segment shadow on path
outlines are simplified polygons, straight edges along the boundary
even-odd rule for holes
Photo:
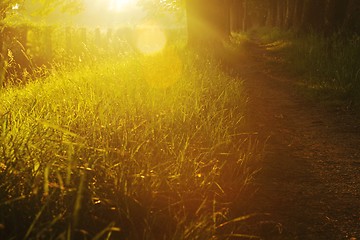
[[[360,239],[360,122],[353,114],[333,107],[329,107],[306,100],[296,91],[296,80],[289,77],[272,61],[272,56],[264,46],[253,43],[249,43],[244,54],[232,63],[244,81],[249,96],[248,121],[250,130],[258,132],[260,140],[267,141],[264,158],[261,163],[261,169],[255,177],[251,187],[257,191],[252,202],[247,205],[248,212],[266,213],[270,214],[257,225],[256,230],[264,239]]]

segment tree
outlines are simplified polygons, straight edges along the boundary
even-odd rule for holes
[[[344,21],[343,26],[345,29],[345,31],[360,34],[360,1],[358,0],[349,0],[346,2],[348,2],[347,6],[341,5],[339,6],[344,7],[346,7],[346,12]],[[337,12],[337,14],[342,14],[342,12]]]
[[[186,13],[188,34],[188,45],[192,47],[206,46],[219,47],[220,43],[228,38],[230,34],[230,10],[231,0],[161,0],[163,1],[155,0],[140,0],[140,4],[152,14],[157,11],[161,10],[170,11],[175,11],[179,9],[185,9]]]
[[[11,17],[16,13],[20,13],[23,15],[35,14],[40,15],[45,15],[55,10],[60,10],[61,12],[74,13],[78,13],[82,8],[82,0],[2,0],[0,3],[0,23],[2,27],[5,27],[8,22],[10,22],[6,20]]]
[[[13,25],[15,23],[20,23],[24,20],[24,16],[27,16],[35,13],[39,15],[45,15],[55,10],[59,10],[62,12],[76,13],[80,11],[82,2],[81,0],[1,0],[0,5],[0,88],[2,87],[5,76],[5,59],[6,53],[4,53],[4,40],[6,39],[6,35],[4,31],[9,25]],[[29,6],[34,6],[36,7],[30,10]]]
[[[144,2],[153,2],[152,9],[173,9],[183,7],[186,9],[188,23],[189,45],[202,45],[217,44],[227,39],[230,34],[231,30],[240,31],[245,31],[254,26],[265,26],[278,27],[286,30],[291,29],[304,32],[313,31],[324,33],[332,33],[337,31],[360,32],[360,0],[140,0]]]
[[[244,14],[243,15],[242,1],[238,0],[240,1],[233,1],[231,6],[230,13],[230,29],[233,31],[240,31],[242,30],[241,21],[242,18]]]
[[[286,3],[286,7],[284,19],[284,27],[285,29],[289,29],[289,28],[292,24],[293,17],[294,11],[294,6],[290,1],[292,0],[286,0],[285,5]]]
[[[230,2],[226,0],[187,0],[186,5],[187,18],[188,36],[188,41],[190,45],[195,46],[203,46],[209,45],[218,46],[220,43],[228,38],[230,34]]]

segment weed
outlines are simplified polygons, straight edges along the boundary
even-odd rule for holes
[[[278,30],[272,31],[267,30],[268,34],[264,30],[264,36],[263,40],[269,42],[274,42],[280,40],[288,42],[285,48],[281,49],[282,56],[286,58],[287,65],[296,75],[303,76],[304,83],[310,91],[314,92],[320,97],[324,99],[335,99],[359,104],[360,70],[359,66],[360,56],[360,40],[358,36],[345,36],[339,33],[336,33],[330,36],[325,36],[314,32],[306,34],[297,34],[293,32],[282,32]]]
[[[240,133],[244,132],[243,116],[246,100],[240,80],[227,75],[220,70],[216,62],[190,52],[181,52],[175,48],[170,48],[157,55],[149,56],[130,55],[125,58],[115,58],[104,61],[88,62],[69,67],[61,66],[52,70],[45,79],[31,82],[21,88],[11,86],[0,93],[0,153],[0,210],[1,238],[51,239],[55,238],[74,239],[225,239],[236,235],[232,226],[227,234],[220,226],[235,224],[240,218],[230,221],[229,202],[240,201],[242,192],[251,174],[246,162],[255,160],[260,153],[256,143]]]

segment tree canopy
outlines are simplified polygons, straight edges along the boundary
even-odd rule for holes
[[[300,32],[308,32],[313,31],[325,34],[339,33],[344,34],[360,34],[360,1],[356,0],[256,0],[186,0],[189,40],[191,42],[205,42],[211,40],[221,41],[227,39],[231,32],[247,31],[252,28],[265,27],[276,27],[285,30],[292,30]]]
[[[196,45],[206,45],[227,40],[231,32],[245,31],[249,29],[263,26],[276,27],[287,30],[290,29],[303,32],[314,31],[328,34],[333,32],[350,33],[360,33],[360,1],[356,0],[319,0],[315,1],[311,0],[139,0],[139,4],[147,10],[149,15],[154,17],[160,16],[165,12],[173,14],[180,9],[186,9],[186,13],[189,43]],[[0,26],[5,26],[10,22],[16,21],[6,21],[17,13],[28,13],[41,15],[45,15],[52,11],[57,11],[69,13],[75,13],[81,11],[82,7],[82,0],[3,0],[0,4]]]
[[[3,27],[7,25],[17,23],[22,21],[26,21],[26,17],[36,15],[46,15],[54,11],[59,11],[63,13],[69,13],[74,14],[80,12],[82,9],[82,0],[2,0],[0,3],[0,27]]]

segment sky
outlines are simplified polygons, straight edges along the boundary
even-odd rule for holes
[[[147,13],[137,4],[137,0],[83,0],[83,9],[80,13],[76,14],[63,13],[60,11],[54,11],[48,15],[42,16],[38,14],[34,14],[37,7],[34,1],[26,1],[24,6],[25,12],[18,12],[14,19],[24,19],[29,19],[30,21],[45,24],[65,24],[88,27],[107,27],[135,25],[143,20]],[[16,12],[16,9],[12,10]]]
[[[101,26],[112,26],[127,25],[131,25],[140,21],[146,16],[145,12],[138,6],[136,0],[84,0],[84,11],[77,16],[73,17],[75,22],[80,25]]]

